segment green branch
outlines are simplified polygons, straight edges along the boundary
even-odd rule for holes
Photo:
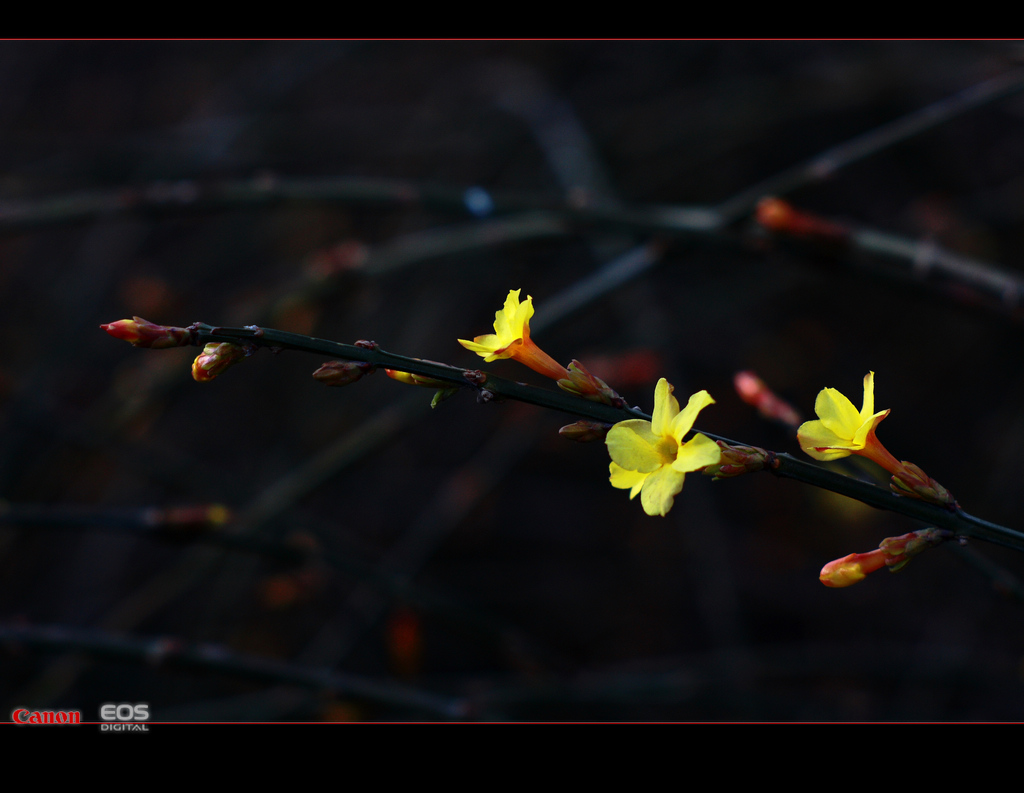
[[[632,418],[651,419],[637,408],[617,408],[610,405],[583,400],[566,392],[549,390],[474,370],[408,357],[385,351],[371,342],[363,342],[366,346],[347,344],[276,330],[251,327],[241,328],[214,327],[203,323],[197,323],[189,328],[194,333],[195,343],[200,346],[210,342],[230,342],[325,355],[337,359],[364,362],[374,366],[406,372],[450,383],[452,387],[471,388],[477,392],[482,402],[497,398],[507,398],[610,424]]]
[[[504,398],[525,402],[598,422],[612,424],[629,419],[651,420],[651,416],[636,408],[622,407],[586,400],[567,392],[544,389],[472,369],[465,369],[387,352],[373,342],[362,342],[352,345],[282,331],[251,326],[241,328],[219,327],[197,322],[188,328],[189,341],[196,345],[231,342],[253,351],[259,347],[294,350],[406,372],[449,383],[453,387],[473,389],[481,402]],[[769,452],[766,468],[777,476],[792,479],[840,494],[878,508],[902,514],[932,526],[949,530],[959,537],[979,539],[1024,551],[1024,533],[972,516],[958,508],[953,510],[915,499],[898,496],[886,488],[834,472],[816,464],[797,459],[788,454]],[[708,438],[734,446],[749,446],[702,430]]]

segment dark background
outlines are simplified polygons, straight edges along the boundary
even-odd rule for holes
[[[118,509],[225,503],[237,517],[219,531],[264,545],[233,548],[119,532],[112,518],[92,527],[0,524],[0,624],[107,640],[107,655],[9,638],[0,645],[0,714],[19,706],[77,709],[94,721],[100,702],[150,702],[154,720],[437,719],[417,706],[208,668],[182,669],[131,654],[132,640],[162,637],[307,669],[350,673],[397,692],[412,688],[471,702],[466,718],[590,720],[1007,720],[1024,715],[1024,609],[949,548],[933,550],[896,575],[879,572],[852,589],[828,590],[816,580],[822,564],[921,525],[766,473],[716,483],[693,473],[667,518],[652,518],[609,483],[604,444],[576,445],[557,436],[567,417],[512,403],[479,405],[465,392],[431,411],[429,394],[376,375],[343,389],[327,389],[309,377],[322,358],[262,352],[207,385],[190,379],[193,350],[136,351],[96,327],[135,314],[163,324],[260,324],[347,342],[373,338],[389,351],[470,367],[484,364],[455,341],[486,333],[509,288],[534,296],[539,322],[548,302],[650,235],[588,223],[531,239],[457,248],[452,240],[475,221],[443,207],[321,201],[129,212],[34,226],[7,221],[16,202],[124,187],[182,189],[225,181],[359,176],[525,196],[526,204],[715,205],[839,143],[1019,66],[1018,44],[975,42],[0,42],[0,382],[0,497],[10,505]],[[723,238],[672,239],[658,264],[534,335],[555,359],[589,361],[634,404],[650,411],[655,380],[666,375],[681,397],[705,387],[716,399],[697,426],[779,451],[799,451],[788,431],[761,419],[732,390],[733,372],[752,368],[808,418],[820,388],[834,386],[860,406],[863,374],[876,371],[876,409],[893,409],[878,434],[895,456],[920,464],[977,516],[1020,528],[1024,388],[1019,317],[963,289],[937,290],[889,260],[773,240],[743,212]],[[786,195],[803,209],[1018,271],[1024,223],[1024,95],[1016,94],[968,112]],[[1024,575],[1020,554],[977,542],[969,546],[1013,574]],[[512,361],[483,366],[538,385],[551,385]],[[359,256],[313,293],[294,286]],[[282,544],[311,553],[298,565],[270,552]],[[411,631],[412,650],[395,647]]]

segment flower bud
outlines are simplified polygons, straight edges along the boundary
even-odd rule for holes
[[[863,554],[854,553],[826,564],[822,569],[819,576],[821,582],[826,586],[834,588],[843,588],[859,582],[868,574],[882,568],[885,564],[885,555],[882,549]]]
[[[734,374],[734,386],[738,394],[743,401],[755,407],[762,416],[770,420],[774,420],[795,428],[802,423],[802,418],[793,407],[779,397],[755,374],[749,371],[743,371]]]
[[[707,466],[701,472],[706,475],[713,476],[715,480],[732,477],[751,472],[759,471],[764,468],[769,457],[769,452],[758,447],[744,446],[732,446],[722,441],[716,441],[721,451],[721,457],[719,463]]]
[[[829,563],[821,570],[820,579],[823,584],[830,587],[845,587],[859,582],[868,574],[886,566],[892,572],[898,572],[915,556],[927,549],[952,539],[954,535],[952,531],[930,528],[884,539],[877,550],[862,554],[853,553]]]
[[[623,404],[622,398],[601,379],[593,375],[577,360],[573,358],[567,370],[568,378],[557,379],[557,385],[563,390],[588,400],[616,406]]]
[[[954,535],[951,531],[932,528],[912,532],[896,537],[887,538],[880,543],[879,547],[886,556],[886,565],[892,572],[896,572],[903,568],[912,558],[925,550],[952,539]]]
[[[564,426],[559,429],[559,434],[563,437],[570,440],[583,443],[598,440],[604,440],[611,426],[610,424],[585,420],[581,420],[572,424]]]
[[[435,408],[444,401],[448,399],[460,390],[457,388],[443,388],[436,391],[431,401],[431,409]]]
[[[198,382],[208,382],[216,377],[229,367],[240,361],[246,354],[244,348],[231,342],[211,343],[205,345],[202,353],[194,360],[192,368],[192,376]]]
[[[442,390],[447,390],[452,388],[452,383],[450,382],[412,373],[391,369],[384,369],[387,376],[393,379],[407,384]]]
[[[341,387],[355,382],[373,371],[373,365],[364,362],[331,360],[325,363],[313,373],[313,377],[325,385],[333,387]]]
[[[99,327],[116,338],[129,342],[134,346],[148,348],[159,349],[183,346],[187,346],[192,343],[192,334],[190,330],[185,328],[158,325],[136,316],[131,320],[124,319],[107,324],[103,324]]]
[[[759,202],[756,209],[756,220],[761,226],[777,233],[829,242],[845,242],[849,236],[849,230],[843,226],[812,214],[800,211],[787,202],[773,197],[766,197]]]
[[[890,483],[890,489],[898,495],[906,497],[917,498],[955,511],[958,507],[957,501],[947,489],[930,477],[919,466],[902,460],[900,469],[893,473]]]

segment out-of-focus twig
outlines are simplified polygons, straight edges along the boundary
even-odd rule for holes
[[[1020,319],[1019,309],[1024,305],[1024,278],[993,264],[953,254],[929,240],[917,241],[886,232],[839,223],[796,208],[787,202],[772,197],[763,199],[758,205],[757,220],[781,242],[792,240],[793,244],[819,246],[833,254],[844,253],[846,261],[892,277],[905,278],[929,284],[944,291],[960,301],[983,301]]]
[[[449,213],[458,216],[480,218],[525,211],[546,213],[555,221],[569,222],[580,228],[595,226],[617,230],[687,236],[713,233],[721,224],[717,212],[700,207],[662,206],[622,209],[606,206],[584,206],[538,194],[490,192],[479,187],[463,188],[384,179],[366,179],[350,177],[292,178],[264,175],[246,180],[207,182],[188,180],[33,199],[9,199],[0,201],[0,234],[20,233],[52,225],[74,223],[124,214],[154,215],[217,211],[226,209],[270,207],[288,204],[330,204],[389,208],[418,208]]]
[[[35,504],[10,504],[0,501],[0,525],[65,530],[97,530],[148,536],[158,540],[209,546],[223,550],[255,555],[287,565],[322,563],[361,582],[365,587],[405,601],[456,625],[464,627],[502,646],[526,647],[529,643],[512,630],[491,620],[476,610],[463,607],[447,598],[413,584],[407,576],[396,575],[353,557],[351,553],[342,554],[321,548],[318,544],[268,540],[253,532],[223,531],[224,524],[232,519],[228,511],[222,504],[171,508],[116,509],[81,506]],[[282,495],[298,498],[304,491],[285,495],[279,489],[277,496],[263,506],[263,511],[253,514],[251,528],[258,528],[265,521],[280,517],[280,512],[293,502],[288,499],[280,511],[273,508]]]
[[[752,212],[759,201],[766,196],[787,194],[800,187],[828,178],[851,163],[864,159],[890,146],[922,133],[975,108],[1024,90],[1024,70],[1018,69],[992,78],[837,145],[796,166],[790,168],[748,188],[714,208],[723,223],[728,224]]]
[[[468,711],[464,701],[431,693],[399,684],[379,681],[326,669],[307,667],[239,653],[220,645],[184,643],[172,638],[147,639],[117,635],[103,631],[74,629],[58,626],[28,626],[0,625],[0,642],[13,649],[21,645],[45,650],[81,653],[107,658],[132,660],[164,668],[217,673],[260,682],[301,686],[390,707],[451,719],[464,718]]]

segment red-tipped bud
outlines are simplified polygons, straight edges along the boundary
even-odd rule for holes
[[[822,569],[819,576],[821,582],[826,586],[836,588],[846,587],[859,582],[864,579],[866,575],[885,566],[885,553],[880,549],[864,554],[854,553],[826,564]]]
[[[715,480],[737,476],[746,473],[763,470],[769,457],[769,453],[765,450],[758,447],[744,446],[732,446],[722,441],[716,441],[721,451],[721,457],[719,463],[707,466],[701,470],[703,474],[713,476]]]
[[[880,543],[879,547],[886,557],[886,564],[892,572],[896,572],[903,568],[912,558],[927,549],[936,546],[953,538],[954,534],[950,531],[933,528],[929,528],[908,533],[897,537],[887,538]]]
[[[798,237],[809,238],[832,242],[846,242],[850,231],[844,226],[805,212],[798,211],[789,203],[775,197],[766,197],[759,202],[756,211],[756,220],[762,226],[772,231]]]
[[[738,394],[743,401],[755,407],[762,416],[770,420],[777,421],[795,428],[803,422],[799,413],[790,405],[775,394],[757,375],[750,371],[743,371],[734,374],[734,386]]]
[[[328,386],[337,387],[345,386],[355,382],[374,370],[372,365],[364,362],[348,361],[335,361],[327,361],[311,375],[320,382]]]
[[[134,346],[148,348],[159,349],[183,346],[187,346],[192,343],[192,332],[186,328],[156,325],[137,316],[130,320],[125,319],[107,324],[100,325],[100,328],[116,338],[129,342]]]
[[[597,440],[604,440],[611,427],[609,424],[586,420],[581,420],[572,424],[564,426],[559,429],[559,434],[563,437],[570,440],[578,442],[591,442]]]
[[[868,574],[886,566],[892,572],[898,572],[909,563],[910,559],[927,549],[952,539],[955,534],[946,530],[929,528],[886,539],[881,542],[878,550],[862,554],[855,553],[829,563],[821,570],[820,579],[823,584],[830,587],[845,587],[859,582]]]
[[[624,405],[622,398],[602,380],[592,374],[577,360],[573,359],[567,370],[568,378],[557,379],[558,386],[563,390],[588,400],[611,405]]]
[[[926,474],[919,466],[902,460],[899,468],[892,477],[890,483],[890,489],[898,495],[906,497],[917,498],[955,511],[958,507],[957,501],[947,489]]]
[[[240,361],[246,354],[244,348],[239,345],[228,342],[206,344],[202,353],[194,360],[192,368],[192,376],[198,382],[209,382],[229,367]]]

